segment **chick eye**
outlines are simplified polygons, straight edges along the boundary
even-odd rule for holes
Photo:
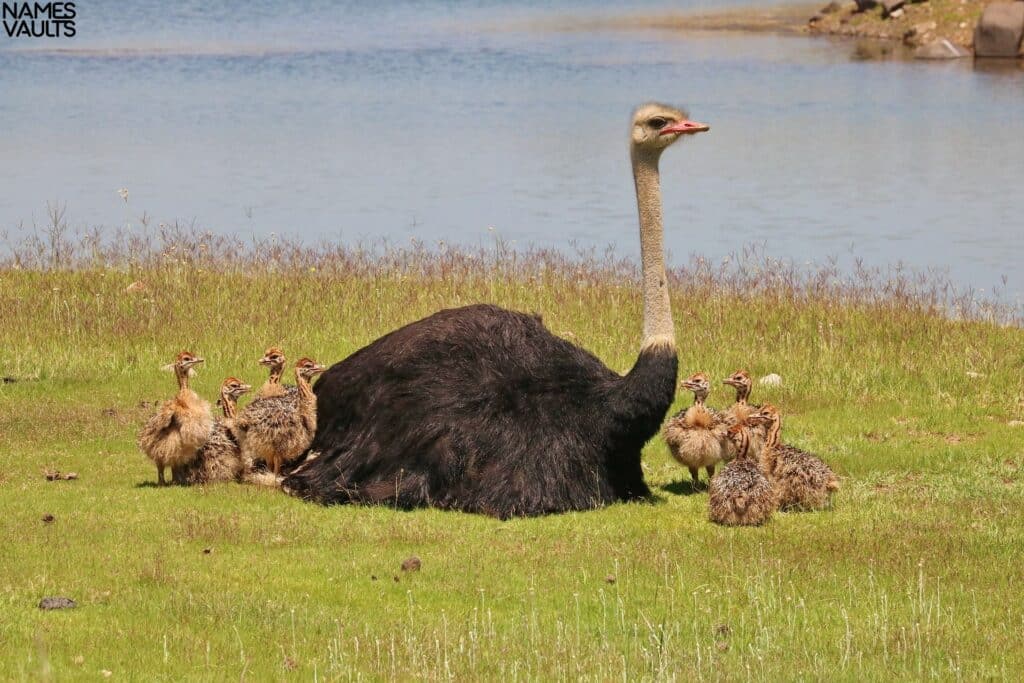
[[[668,120],[662,117],[656,117],[649,120],[649,126],[655,130],[659,130],[663,128],[668,124]]]

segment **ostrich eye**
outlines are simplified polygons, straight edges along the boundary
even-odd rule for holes
[[[668,119],[661,117],[656,117],[649,120],[649,126],[655,130],[659,130],[663,128],[668,124]]]

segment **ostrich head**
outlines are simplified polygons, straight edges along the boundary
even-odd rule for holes
[[[175,362],[170,365],[165,367],[166,370],[171,370],[180,378],[187,378],[195,375],[194,366],[203,363],[204,359],[195,355],[188,351],[182,351],[176,357]]]
[[[771,404],[765,404],[759,411],[750,415],[747,419],[751,424],[770,425],[777,423],[781,423],[781,415],[777,408]]]
[[[282,350],[277,347],[270,347],[265,351],[264,356],[257,361],[262,365],[269,367],[273,370],[283,368],[286,359]]]
[[[681,387],[692,392],[696,400],[702,403],[707,397],[710,390],[710,381],[705,373],[698,372],[685,379],[681,383]]]
[[[221,393],[222,397],[229,397],[234,400],[236,400],[251,390],[251,386],[233,377],[228,377],[223,382],[221,386]]]
[[[737,371],[723,380],[724,384],[734,387],[736,390],[737,402],[745,402],[749,396],[752,386],[752,381],[748,372],[742,369]]]
[[[316,362],[310,358],[304,357],[297,362],[295,368],[296,376],[308,381],[318,374],[322,373],[326,370],[325,366]]]
[[[633,117],[631,139],[635,148],[658,154],[682,137],[710,130],[708,125],[689,120],[685,111],[659,103],[649,103],[639,107],[634,113]]]

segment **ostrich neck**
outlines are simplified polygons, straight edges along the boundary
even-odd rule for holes
[[[737,449],[736,460],[744,460],[749,454],[749,447],[750,443],[749,438],[745,431],[741,431],[739,437],[739,442],[737,445]]]
[[[736,401],[741,405],[747,405],[749,395],[750,391],[749,387],[741,385],[737,387]]]
[[[705,405],[706,395],[695,393],[694,396],[694,406],[704,407]]]
[[[234,398],[229,392],[222,392],[221,397],[221,407],[225,418],[235,418],[237,413],[236,408],[236,403]]]
[[[274,384],[280,384],[283,373],[283,364],[278,366],[273,366],[270,371],[270,375],[267,383]]]
[[[780,442],[781,424],[781,419],[777,418],[771,422],[767,433],[765,442],[766,444],[774,447],[778,446]]]
[[[309,382],[304,376],[299,373],[296,373],[296,384],[300,403],[307,404],[315,400],[315,396],[312,390]]]
[[[179,390],[179,394],[183,394],[189,392],[189,370],[186,368],[176,368],[176,374]]]
[[[642,348],[653,346],[665,346],[675,349],[674,327],[672,319],[664,260],[662,206],[657,155],[645,153],[634,147],[631,152],[639,217],[642,268],[643,316],[643,335]]]

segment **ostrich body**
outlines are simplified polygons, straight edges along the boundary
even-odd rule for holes
[[[175,373],[179,389],[174,399],[164,402],[158,413],[147,421],[138,437],[138,446],[157,466],[159,485],[166,485],[164,469],[169,466],[173,469],[182,467],[194,460],[198,451],[209,437],[213,424],[210,405],[189,388],[188,379],[194,372],[193,367],[204,360],[186,351],[180,353],[171,367]]]
[[[232,430],[237,437],[241,448],[243,460],[250,463],[260,459],[264,460],[268,468],[275,476],[279,474],[282,464],[296,459],[308,449],[316,431],[317,425],[317,398],[310,387],[310,380],[326,368],[307,357],[298,361],[295,368],[297,390],[295,395],[284,394],[254,401],[233,421]]]
[[[781,509],[820,510],[830,507],[833,494],[839,490],[839,480],[830,467],[815,455],[781,442],[781,415],[775,407],[769,404],[748,418],[753,423],[767,425],[767,436],[761,458],[761,467],[774,482],[779,494]]]
[[[549,332],[538,317],[483,304],[445,310],[391,332],[330,368],[317,384],[319,428],[312,447],[321,453],[292,472],[283,485],[294,494],[326,504],[356,502],[412,508],[427,505],[488,514],[502,518],[586,509],[649,495],[640,464],[641,448],[657,431],[673,398],[677,368],[675,341],[665,274],[658,164],[662,151],[684,134],[708,130],[669,106],[650,104],[635,111],[632,127],[631,152],[639,211],[642,255],[644,319],[642,348],[634,367],[625,377],[609,369],[592,354]]]
[[[712,522],[729,526],[755,526],[765,523],[779,506],[779,497],[772,483],[764,474],[757,460],[751,452],[750,427],[741,423],[728,428],[727,436],[734,444],[736,456],[720,473],[711,480],[709,487],[709,517]]]
[[[674,459],[689,470],[695,489],[699,483],[699,471],[702,467],[706,469],[709,482],[713,476],[716,465],[724,458],[723,443],[726,438],[727,426],[722,415],[704,405],[710,389],[710,383],[705,373],[697,373],[683,381],[682,387],[694,393],[694,402],[692,406],[678,413],[667,421],[662,431],[663,437]]]
[[[218,403],[223,410],[223,419],[217,419],[206,443],[200,448],[195,459],[185,467],[174,472],[176,482],[190,485],[223,482],[239,481],[245,469],[243,463],[240,447],[232,429],[234,420],[237,416],[237,399],[251,390],[251,386],[233,377],[227,377],[222,384]]]

